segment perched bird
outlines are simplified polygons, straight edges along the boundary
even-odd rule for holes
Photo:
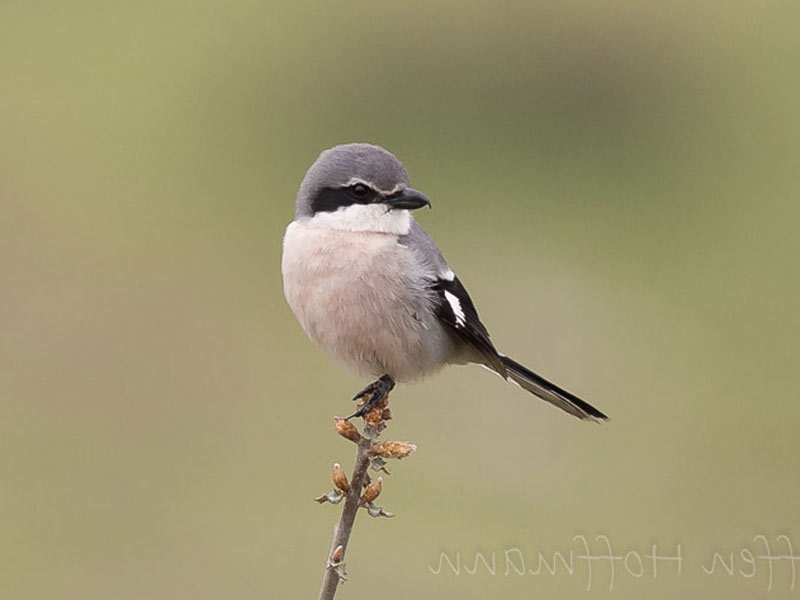
[[[294,220],[288,225],[283,242],[282,269],[285,297],[306,334],[337,360],[360,376],[378,377],[355,397],[368,399],[387,394],[397,382],[415,381],[449,364],[478,363],[542,399],[579,418],[600,421],[607,418],[601,411],[496,350],[464,286],[448,265],[434,241],[414,219],[411,211],[431,204],[426,196],[411,187],[406,169],[393,154],[378,146],[355,142],[324,150],[307,172],[297,194]],[[370,407],[366,401],[361,410],[347,418],[363,415]]]

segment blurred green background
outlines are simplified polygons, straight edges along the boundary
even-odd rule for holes
[[[636,579],[618,565],[612,591],[608,563],[594,565],[592,597],[766,597],[769,581],[764,560],[754,576],[703,573],[715,551],[764,553],[754,536],[765,535],[779,554],[784,533],[800,548],[798,456],[800,294],[797,177],[800,160],[800,12],[793,2],[597,2],[227,3],[201,0],[163,3],[3,2],[0,8],[0,558],[0,597],[12,599],[315,598],[338,507],[317,506],[310,499],[328,489],[331,463],[352,464],[353,447],[332,433],[331,416],[350,411],[349,397],[364,384],[343,372],[305,338],[283,300],[279,264],[281,239],[301,177],[322,149],[346,141],[372,141],[397,153],[435,208],[419,215],[467,286],[500,348],[594,403],[613,418],[604,427],[580,423],[474,367],[450,369],[424,384],[396,390],[389,436],[418,443],[417,455],[394,466],[379,503],[399,517],[357,522],[341,598],[487,598],[586,597],[586,568],[577,558],[574,575],[505,575],[504,551],[518,547],[534,568],[537,552],[583,552],[572,536],[585,534],[595,555],[606,549],[594,536],[607,534],[616,553],[684,550],[682,574],[666,563]],[[471,564],[477,551],[497,554],[497,574],[431,574],[442,551]],[[788,561],[775,563],[771,597],[791,596],[791,571]]]

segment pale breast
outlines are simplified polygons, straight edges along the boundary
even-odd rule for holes
[[[349,232],[316,228],[294,221],[286,230],[282,265],[285,295],[290,306],[306,333],[334,357],[359,374],[376,377],[388,372],[399,381],[418,378],[442,365],[452,353],[452,345],[439,326],[431,309],[431,299],[427,290],[428,276],[413,254],[398,242],[395,236],[383,233]]]

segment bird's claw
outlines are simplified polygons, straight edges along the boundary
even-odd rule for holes
[[[395,386],[395,381],[390,375],[386,374],[368,385],[353,397],[353,401],[363,400],[363,402],[354,413],[344,418],[347,420],[357,417],[363,417],[386,400],[389,394]]]

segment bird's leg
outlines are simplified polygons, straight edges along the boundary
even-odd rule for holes
[[[374,408],[385,399],[395,386],[395,381],[389,374],[385,374],[375,381],[371,383],[353,397],[353,401],[364,400],[364,402],[358,409],[358,410],[346,418],[348,420],[355,417],[362,417]]]

